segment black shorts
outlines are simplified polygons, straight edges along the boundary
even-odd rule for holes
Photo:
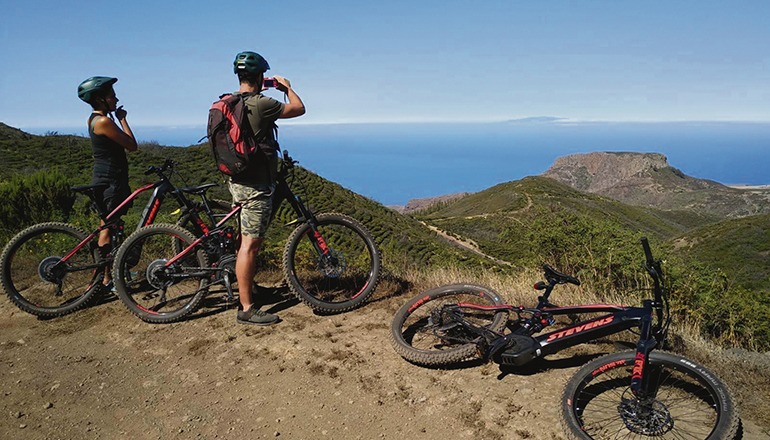
[[[107,181],[94,179],[92,185],[102,184],[107,186],[96,192],[96,196],[97,208],[101,216],[105,216],[117,208],[131,193],[130,187],[127,182],[115,180]],[[132,205],[132,203],[127,203],[121,210],[118,215],[119,217],[125,214]]]

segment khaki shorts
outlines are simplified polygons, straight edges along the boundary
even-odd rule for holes
[[[243,206],[240,214],[241,224],[241,232],[246,235],[254,237],[264,237],[266,233],[272,211],[272,202],[274,191],[274,186],[267,184],[259,184],[237,183],[229,181],[229,189],[233,198],[233,203]]]

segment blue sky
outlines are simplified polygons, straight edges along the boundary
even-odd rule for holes
[[[230,66],[236,52],[253,49],[266,57],[273,68],[270,72],[289,78],[309,109],[299,123],[422,121],[489,121],[552,115],[577,120],[647,121],[717,120],[726,121],[770,121],[770,1],[478,1],[249,1],[166,1],[89,2],[0,0],[0,121],[19,128],[82,126],[90,109],[75,96],[78,83],[91,75],[118,76],[116,91],[133,125],[204,125],[208,107],[219,94],[238,88]]]

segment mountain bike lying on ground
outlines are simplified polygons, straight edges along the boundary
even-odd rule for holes
[[[150,166],[145,175],[158,175],[158,181],[139,187],[111,213],[104,213],[95,202],[96,193],[105,185],[96,185],[73,187],[73,191],[84,194],[90,198],[104,224],[89,234],[74,225],[58,222],[36,224],[23,230],[9,241],[0,256],[0,267],[2,271],[2,285],[11,301],[22,310],[43,318],[60,316],[77,310],[87,305],[97,291],[101,288],[105,270],[110,270],[115,255],[124,238],[124,223],[117,215],[143,192],[153,190],[136,229],[153,223],[166,196],[170,195],[179,205],[181,211],[179,226],[203,233],[218,220],[219,215],[214,212],[229,212],[229,204],[207,199],[205,191],[218,184],[210,183],[195,187],[176,188],[171,181],[174,165],[173,161],[167,159],[161,167]],[[111,240],[111,252],[105,257],[100,256],[97,239],[101,230],[110,230]],[[184,193],[201,196],[202,202],[188,200]]]
[[[425,366],[439,366],[453,364],[473,358],[491,359],[503,365],[519,366],[569,347],[637,327],[639,338],[636,350],[610,354],[587,363],[567,383],[561,401],[562,422],[571,437],[580,439],[657,438],[733,439],[739,428],[737,409],[727,387],[710,371],[696,362],[675,354],[657,351],[665,347],[670,320],[668,309],[668,293],[660,263],[654,260],[647,240],[641,239],[646,259],[645,269],[653,280],[653,298],[644,300],[641,307],[600,304],[559,307],[549,302],[549,296],[556,285],[568,283],[579,285],[578,279],[558,272],[548,265],[544,266],[546,282],[537,282],[535,288],[544,292],[533,309],[505,304],[497,293],[485,287],[461,284],[439,287],[419,295],[402,306],[392,322],[391,340],[395,350],[408,361]],[[572,317],[572,323],[548,333],[539,333],[557,322],[555,316]],[[601,314],[601,316],[582,319],[583,314]]]
[[[180,320],[196,310],[211,286],[224,286],[229,301],[233,301],[233,285],[236,281],[235,266],[238,234],[231,223],[239,217],[241,206],[235,206],[216,226],[197,237],[176,225],[156,224],[143,228],[130,236],[117,254],[113,270],[118,296],[133,313],[147,322],[166,323]],[[376,288],[381,270],[381,256],[373,237],[360,223],[348,216],[336,213],[314,214],[291,189],[288,182],[293,179],[295,162],[285,150],[277,175],[271,223],[281,202],[286,200],[296,215],[296,220],[290,223],[298,225],[290,235],[283,251],[283,273],[291,291],[300,300],[319,313],[340,313],[360,306],[369,298]]]

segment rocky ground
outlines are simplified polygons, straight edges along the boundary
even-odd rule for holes
[[[0,302],[0,439],[268,439],[563,439],[556,402],[568,377],[595,352],[613,349],[607,346],[593,346],[552,359],[526,371],[504,372],[494,363],[450,370],[432,370],[411,365],[397,355],[388,342],[389,323],[396,309],[415,292],[394,295],[386,285],[372,302],[357,311],[335,316],[316,316],[305,306],[287,298],[280,289],[266,291],[271,299],[268,307],[282,317],[280,324],[267,328],[236,325],[234,309],[226,309],[213,298],[193,319],[170,325],[149,325],[137,319],[114,299],[62,318],[43,321],[17,310],[5,297]],[[768,431],[747,420],[744,439],[767,439]]]

